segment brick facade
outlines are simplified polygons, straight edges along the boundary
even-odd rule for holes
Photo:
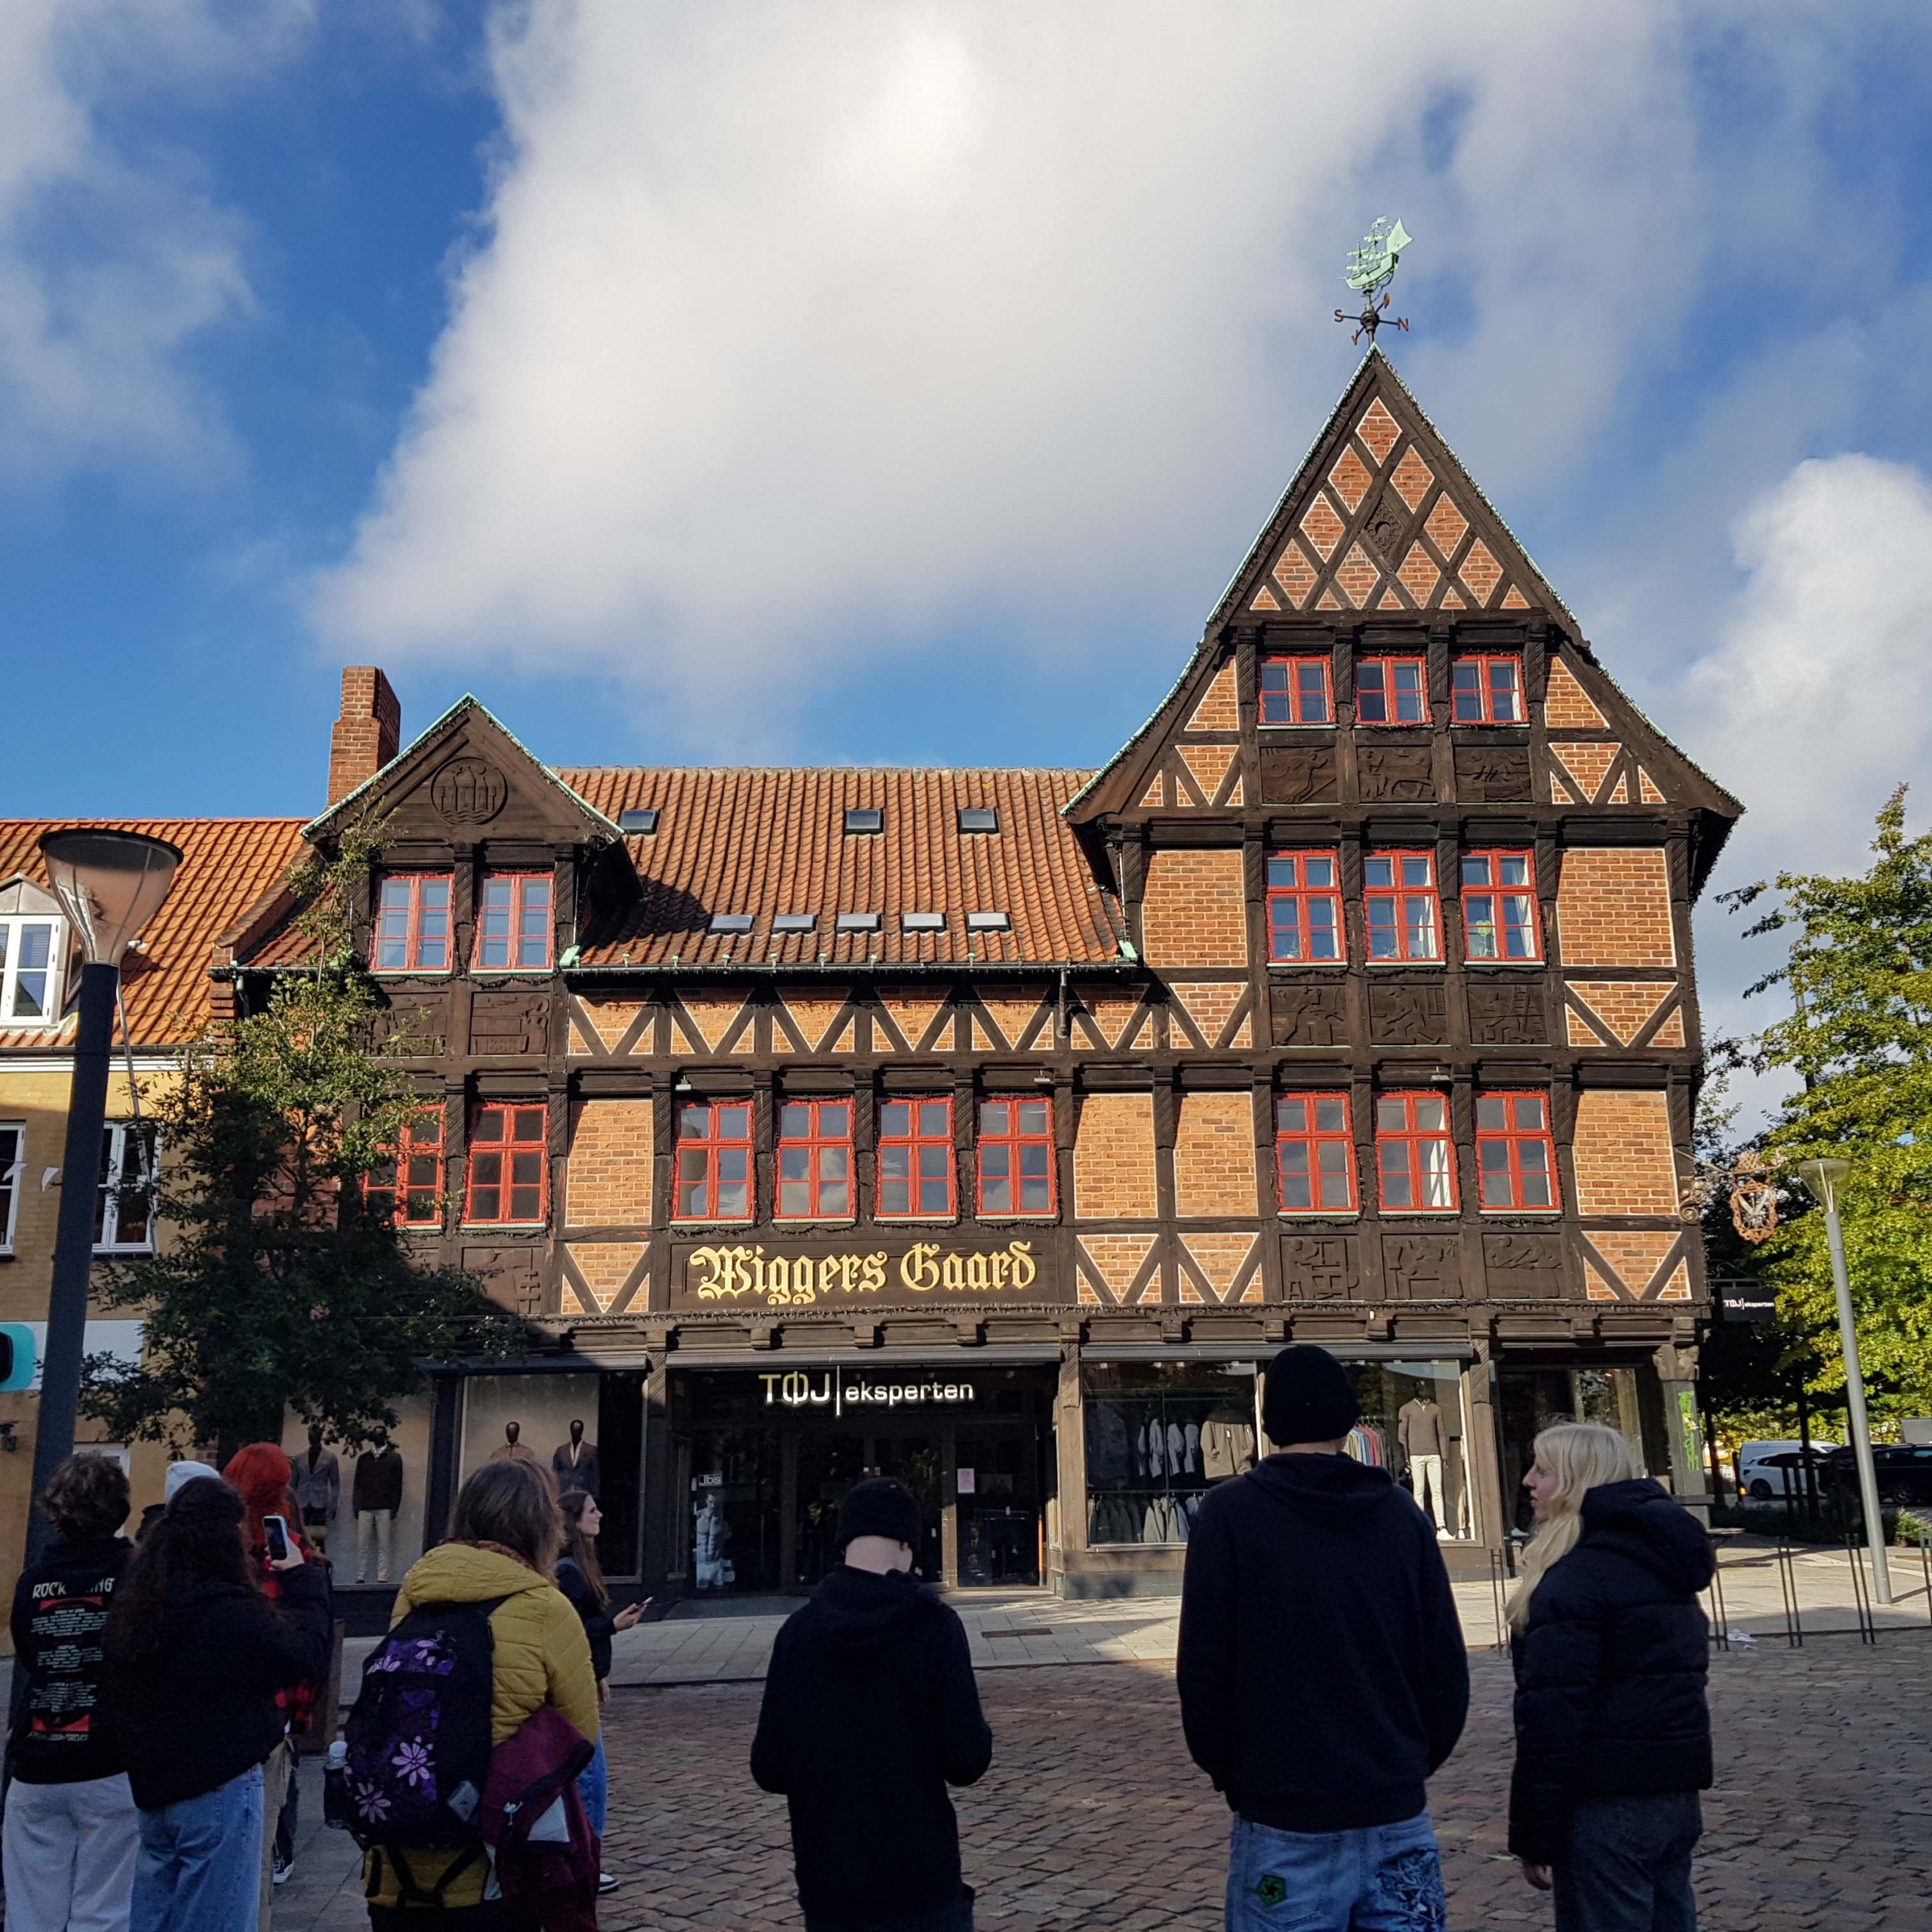
[[[569,1225],[587,1227],[643,1224],[650,1220],[653,1136],[653,1103],[649,1098],[580,1100],[573,1105],[565,1218]]]
[[[1174,1153],[1176,1212],[1183,1217],[1254,1214],[1257,1209],[1256,1162],[1251,1100],[1247,1094],[1201,1094],[1183,1096],[1178,1104]]]
[[[1660,847],[1571,848],[1564,855],[1557,903],[1561,961],[1565,968],[1582,965],[1666,967],[1677,964],[1666,854]]]
[[[1152,1101],[1146,1094],[1100,1094],[1088,1096],[1081,1106],[1075,1147],[1075,1214],[1082,1220],[1153,1219],[1158,1207],[1155,1171]]]
[[[1238,967],[1247,964],[1247,915],[1241,854],[1238,850],[1164,851],[1149,856],[1142,909],[1143,949],[1149,964],[1158,967]]]
[[[1662,1091],[1591,1089],[1578,1096],[1573,1143],[1579,1211],[1583,1216],[1670,1215],[1678,1212],[1681,1190],[1670,1129],[1667,1097]]]
[[[374,666],[346,667],[342,676],[340,713],[331,731],[328,801],[331,806],[372,777],[398,754],[401,719],[400,702],[383,671]]]

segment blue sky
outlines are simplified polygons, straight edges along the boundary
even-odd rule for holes
[[[1782,865],[1855,864],[1884,792],[1927,766],[1932,573],[1927,17],[1909,6],[1386,5],[1371,37],[1342,10],[1284,4],[952,5],[534,0],[486,8],[398,0],[0,0],[0,651],[7,666],[0,814],[306,813],[317,805],[340,665],[383,663],[417,726],[473,689],[544,757],[565,762],[717,760],[1090,764],[1106,758],[1164,691],[1355,359],[1333,309],[1341,257],[1372,215],[1400,213],[1417,238],[1399,280],[1395,361],[1632,692],[1753,810],[1721,884]],[[1715,999],[1747,964],[1707,921]]]

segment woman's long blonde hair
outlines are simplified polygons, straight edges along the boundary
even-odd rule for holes
[[[1598,1423],[1554,1424],[1537,1437],[1534,1462],[1555,1479],[1556,1488],[1546,1505],[1547,1513],[1521,1558],[1519,1585],[1508,1606],[1508,1621],[1518,1632],[1525,1628],[1534,1592],[1547,1570],[1576,1546],[1582,1532],[1580,1509],[1586,1494],[1597,1487],[1634,1478],[1638,1473],[1629,1444],[1618,1431]]]

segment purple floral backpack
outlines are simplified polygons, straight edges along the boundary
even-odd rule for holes
[[[481,1807],[492,1754],[493,1640],[488,1618],[505,1598],[478,1602],[428,1604],[411,1611],[379,1644],[364,1666],[359,1693],[344,1725],[342,1799],[347,1827],[360,1845],[389,1848],[472,1846],[482,1855]]]

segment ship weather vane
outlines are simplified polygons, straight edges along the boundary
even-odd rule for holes
[[[1364,298],[1364,308],[1358,315],[1351,315],[1338,307],[1334,312],[1337,323],[1354,322],[1357,325],[1350,340],[1358,343],[1365,333],[1373,344],[1377,329],[1385,324],[1407,331],[1411,325],[1406,318],[1387,315],[1390,297],[1386,291],[1395,273],[1401,253],[1412,241],[1400,220],[1382,217],[1375,221],[1360,245],[1350,252],[1345,279],[1347,287]]]

